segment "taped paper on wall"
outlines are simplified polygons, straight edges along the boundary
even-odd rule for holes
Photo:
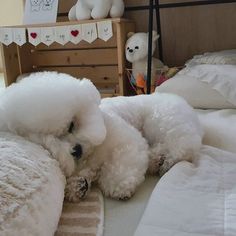
[[[57,18],[58,4],[58,0],[26,0],[25,5],[24,17],[23,22],[25,24],[54,23],[55,23]]]

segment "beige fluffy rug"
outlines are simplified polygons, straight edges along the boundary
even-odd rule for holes
[[[102,194],[99,189],[93,188],[89,194],[86,199],[78,203],[74,203],[64,202],[62,214],[60,219],[58,228],[54,236],[103,236],[104,212],[104,205],[103,198]]]

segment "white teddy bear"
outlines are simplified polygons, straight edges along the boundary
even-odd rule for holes
[[[124,11],[124,4],[123,0],[78,0],[76,4],[71,8],[69,12],[68,17],[70,21],[81,20],[87,20],[91,18],[95,19],[99,19],[106,18],[108,15],[113,18],[120,17],[123,15]]]
[[[147,72],[148,54],[148,33],[142,33],[144,32],[135,33],[131,32],[129,33],[128,34],[128,39],[126,43],[126,59],[130,62],[132,63],[132,82],[136,85],[141,88],[143,88],[144,84],[145,84]],[[152,84],[152,91],[154,91],[155,84],[155,79],[159,71],[157,70],[162,70],[166,68],[162,62],[158,59],[154,57],[152,57],[152,68],[151,72]],[[152,55],[153,55],[156,48],[156,43],[159,37],[159,36],[156,31],[153,31],[152,50]]]

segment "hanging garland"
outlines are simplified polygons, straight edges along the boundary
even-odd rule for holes
[[[76,44],[80,43],[83,40],[89,43],[94,42],[98,37],[104,41],[108,41],[113,35],[112,22],[109,20],[105,21],[94,23],[90,23],[74,25],[59,26],[49,27],[33,27],[27,28],[21,27],[17,28],[5,27],[0,28],[0,42],[7,46],[15,42],[17,45],[21,46],[28,42],[35,46],[42,43],[48,46],[55,42],[60,43],[58,44],[64,45],[69,42]]]

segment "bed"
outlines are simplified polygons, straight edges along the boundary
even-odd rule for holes
[[[235,143],[236,133],[236,126],[231,125],[236,123],[236,93],[235,89],[236,67],[233,63],[229,64],[229,58],[236,58],[236,51],[223,51],[223,56],[213,55],[204,61],[198,57],[186,64],[186,68],[157,88],[156,92],[166,92],[178,94],[183,97],[194,107],[205,130],[204,143],[201,151],[196,158],[193,163],[181,162],[177,164],[159,180],[157,177],[148,177],[131,200],[125,202],[105,199],[105,215],[104,236],[116,236],[120,235],[129,236],[159,235],[166,236],[174,235],[181,236],[194,236],[198,235],[211,236],[221,235],[230,236],[236,235],[236,227],[234,223],[236,219],[236,147]],[[0,133],[1,149],[0,156],[1,160],[0,165],[1,186],[0,229],[3,235],[16,235],[16,232],[25,235],[53,235],[57,227],[62,208],[65,180],[57,164],[45,150],[16,136],[6,133]],[[24,172],[25,166],[29,166],[32,171]],[[226,63],[215,59],[220,58],[227,58]],[[23,158],[15,158],[16,154],[21,156]],[[11,169],[18,171],[11,173]]]
[[[236,77],[236,50],[228,50],[215,53],[208,53],[196,56],[186,63],[186,68],[181,71],[174,77],[157,88],[155,92],[167,92],[177,94],[183,97],[194,107],[205,130],[203,147],[193,163],[183,162],[178,163],[160,179],[148,177],[132,199],[127,204],[105,199],[105,236],[131,235],[140,236],[154,236],[158,235],[167,236],[173,235],[180,236],[196,236],[200,235],[209,236],[224,235],[230,236],[236,235],[236,186],[235,182],[236,176],[236,147],[235,143],[236,137],[236,93],[235,89]]]

